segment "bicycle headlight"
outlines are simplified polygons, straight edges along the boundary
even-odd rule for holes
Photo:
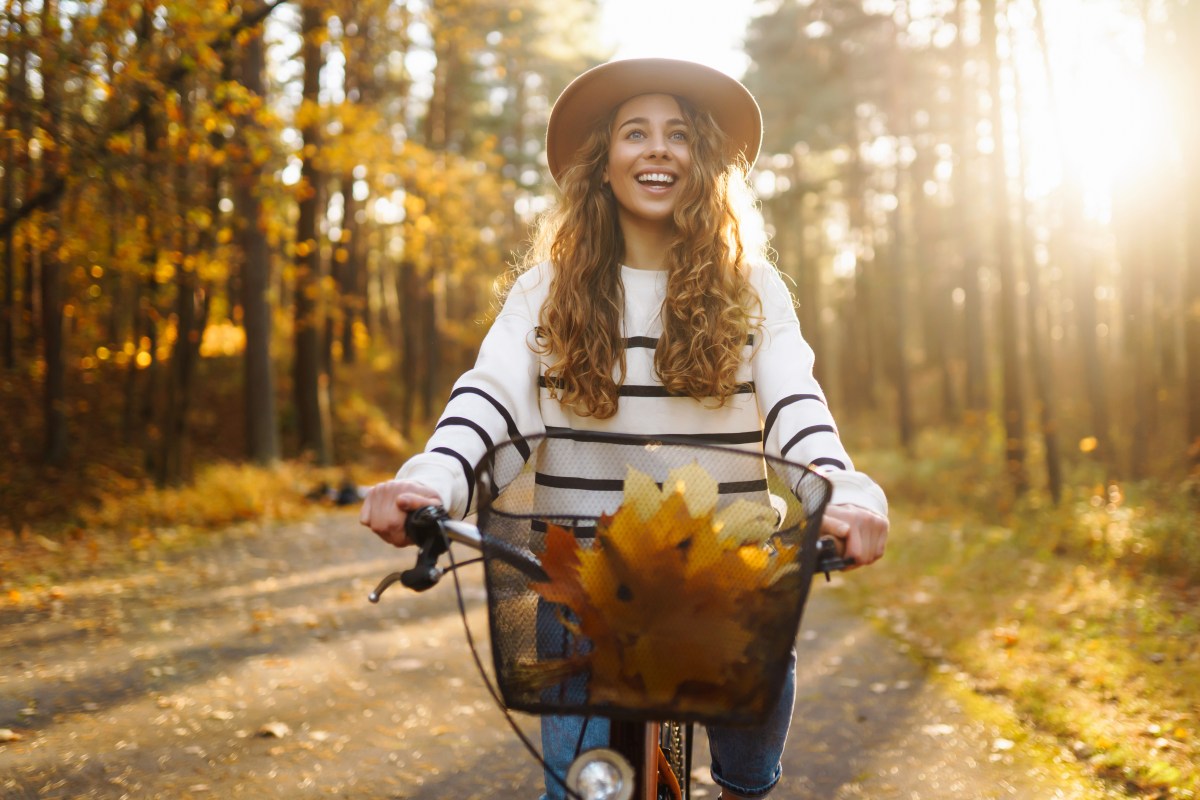
[[[630,800],[634,790],[634,776],[632,767],[622,755],[610,749],[600,748],[582,753],[570,766],[567,776],[567,786],[586,800]]]

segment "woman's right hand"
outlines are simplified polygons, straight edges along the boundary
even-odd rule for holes
[[[441,498],[430,488],[419,482],[408,480],[391,480],[376,485],[367,490],[360,514],[360,523],[368,527],[384,541],[398,547],[404,547],[412,544],[404,530],[408,512],[427,506],[443,504]]]

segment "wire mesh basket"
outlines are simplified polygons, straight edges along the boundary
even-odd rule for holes
[[[831,492],[829,481],[805,466],[766,457],[760,452],[645,437],[573,433],[515,439],[492,448],[476,472],[494,665],[499,689],[508,708],[539,714],[588,714],[627,719],[669,719],[727,725],[751,725],[762,721],[778,699],[813,575],[820,521]],[[517,550],[539,561],[546,580],[534,578],[498,557]]]

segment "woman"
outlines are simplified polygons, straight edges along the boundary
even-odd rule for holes
[[[665,59],[632,59],[600,65],[576,78],[555,102],[547,132],[548,165],[562,198],[545,220],[473,367],[461,377],[425,451],[406,462],[394,479],[370,489],[360,521],[396,547],[409,544],[402,527],[408,510],[439,503],[454,515],[465,516],[473,503],[473,470],[490,444],[519,435],[597,431],[679,437],[746,447],[814,466],[829,478],[835,490],[822,529],[844,541],[847,554],[864,566],[882,557],[888,531],[886,498],[874,481],[853,469],[812,371],[813,352],[801,335],[789,292],[765,254],[766,244],[745,176],[761,145],[761,118],[757,103],[741,83],[704,65]],[[759,729],[709,730],[714,777],[726,800],[767,796],[781,775],[780,758],[791,717],[795,667],[773,716]],[[563,774],[583,726],[576,717],[543,719],[543,746],[548,765]],[[598,720],[588,724],[583,746],[598,746],[607,738],[606,724]],[[562,797],[556,781],[546,781],[550,798]]]

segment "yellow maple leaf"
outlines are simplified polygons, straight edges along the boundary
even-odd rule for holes
[[[661,491],[651,477],[630,469],[625,484],[625,501],[613,516],[599,519],[594,544],[582,546],[569,531],[550,525],[541,561],[549,579],[532,587],[542,598],[565,607],[559,617],[570,632],[582,637],[576,652],[543,666],[543,679],[560,679],[572,671],[589,670],[589,701],[638,708],[670,707],[693,711],[709,711],[734,704],[762,701],[754,662],[761,624],[779,618],[777,585],[786,576],[799,574],[796,547],[766,545],[768,520],[773,533],[775,513],[768,505],[763,511],[745,500],[717,513],[717,482],[695,463],[671,472]]]

